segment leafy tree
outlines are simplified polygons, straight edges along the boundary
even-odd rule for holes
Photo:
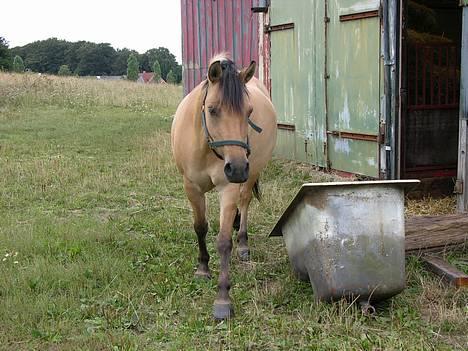
[[[98,44],[82,41],[72,43],[54,38],[51,38],[46,40],[38,41],[28,44],[22,47],[13,48],[12,53],[23,57],[26,66],[34,71],[54,74],[58,73],[60,66],[64,64],[68,65],[71,71],[77,72],[81,75],[107,75],[112,73],[112,67],[115,57],[115,50],[109,44],[105,43]]]
[[[127,62],[127,79],[134,81],[136,81],[138,78],[139,69],[139,65],[137,57],[133,53],[129,55]]]
[[[86,42],[76,51],[80,60],[75,71],[80,75],[110,75],[112,72],[112,64],[115,57],[115,50],[107,43],[96,44],[94,43]]]
[[[170,70],[176,72],[178,64],[175,57],[168,49],[163,47],[160,47],[156,49],[151,49],[146,52],[143,56],[145,57],[145,61],[141,61],[141,66],[143,70],[150,71],[152,70],[152,65],[156,60],[159,62],[161,70],[161,76],[166,77]]]
[[[125,75],[127,70],[127,61],[129,57],[132,52],[136,57],[138,54],[136,51],[125,48],[121,49],[117,49],[115,55],[114,60],[112,66],[112,75]]]
[[[172,70],[170,70],[167,75],[166,80],[167,82],[171,84],[175,84],[177,83],[177,79],[176,76]]]
[[[174,70],[174,73],[176,76],[177,83],[180,83],[182,80],[182,65],[177,65]]]
[[[70,70],[73,72],[77,72],[77,69],[82,57],[79,55],[81,46],[85,45],[87,43],[84,41],[78,41],[80,42],[67,43],[69,44],[65,50],[65,60],[61,63],[68,65]]]
[[[58,71],[58,75],[61,76],[68,76],[72,75],[72,73],[68,65],[61,65]]]
[[[11,68],[11,55],[10,51],[8,47],[8,43],[6,39],[2,37],[0,37],[0,70],[7,70]]]
[[[16,72],[20,73],[24,72],[25,69],[23,59],[18,55],[17,54],[14,58],[13,63],[13,71]]]
[[[160,47],[156,49],[151,49],[141,55],[137,52],[126,48],[116,50],[108,44],[104,43],[98,44],[84,41],[70,42],[54,38],[33,42],[21,47],[9,48],[10,56],[7,55],[8,51],[7,41],[0,39],[0,69],[11,68],[11,58],[17,55],[23,58],[25,66],[36,72],[57,74],[61,65],[68,65],[70,71],[83,76],[90,75],[126,75],[128,60],[131,53],[135,56],[140,68],[147,71],[154,71],[154,63],[158,61],[162,77],[167,77],[168,72],[172,70],[176,77],[177,82],[181,82],[181,67],[177,62],[174,55],[166,48]]]
[[[51,38],[46,40],[38,41],[31,43],[19,48],[12,48],[12,54],[21,56],[24,60],[25,66],[36,72],[49,73],[56,74],[61,64],[66,63],[65,57],[65,53],[70,44],[64,40],[59,40],[56,38]]]
[[[158,58],[160,57],[159,52],[155,49],[151,49],[140,56],[143,56],[141,63],[143,68],[146,63],[149,67],[153,67],[155,62],[158,61],[159,64]]]
[[[136,56],[139,63],[139,66],[142,71],[151,71],[152,69],[152,63],[150,63],[149,59],[146,53],[142,54],[138,54],[137,52]]]
[[[159,63],[158,60],[155,60],[153,64],[153,68],[154,78],[153,78],[156,83],[159,83],[162,77],[161,76],[161,68]]]

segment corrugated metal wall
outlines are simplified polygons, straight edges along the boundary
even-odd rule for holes
[[[189,92],[200,82],[205,78],[210,58],[220,52],[227,52],[231,54],[233,60],[239,67],[246,66],[253,60],[258,61],[258,14],[252,12],[251,9],[257,0],[181,0],[183,81],[185,95]]]
[[[278,114],[278,133],[276,155],[328,168],[379,178],[379,124],[381,116],[380,105],[383,92],[381,70],[382,61],[380,55],[380,23],[379,12],[380,0],[295,0],[293,7],[291,1],[271,0],[269,18],[271,61],[270,69],[272,99]]]

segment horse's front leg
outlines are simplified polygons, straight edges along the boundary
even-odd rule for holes
[[[218,282],[218,292],[213,309],[214,317],[219,320],[229,318],[233,316],[233,309],[231,300],[229,294],[230,287],[229,266],[232,248],[232,239],[233,223],[236,215],[237,207],[237,203],[239,199],[239,185],[235,184],[230,184],[220,192],[220,205],[221,209],[220,214],[220,230],[217,241],[217,247],[220,257],[220,272]]]
[[[206,241],[206,236],[208,229],[208,224],[206,218],[206,205],[205,194],[195,184],[184,178],[184,188],[193,210],[194,224],[194,229],[197,235],[199,249],[198,266],[195,275],[196,277],[211,278],[211,274],[208,265],[210,257],[207,250]]]

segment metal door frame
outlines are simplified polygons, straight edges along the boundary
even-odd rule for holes
[[[461,75],[460,80],[461,84],[460,91],[459,134],[458,164],[457,179],[458,190],[456,186],[457,198],[457,208],[458,212],[463,212],[468,211],[468,193],[467,188],[468,164],[468,79],[468,0],[460,0],[460,6],[463,6],[462,23],[462,32]]]
[[[382,31],[384,74],[384,99],[383,120],[385,124],[385,141],[381,148],[381,155],[386,157],[380,161],[385,165],[384,171],[381,163],[381,169],[385,172],[381,177],[387,179],[399,179],[399,169],[397,159],[397,155],[399,155],[400,123],[400,64],[399,66],[401,36],[399,28],[401,27],[400,22],[401,7],[399,2],[392,0],[381,0],[382,18]]]
[[[406,169],[405,134],[405,124],[408,116],[409,104],[409,87],[407,86],[408,76],[407,70],[408,64],[408,50],[407,39],[408,19],[407,17],[408,9],[407,9],[409,0],[399,0],[400,35],[399,42],[400,51],[399,60],[400,65],[399,72],[399,80],[400,84],[399,95],[399,134],[397,140],[398,150],[399,150],[396,156],[396,166],[398,170],[397,175],[399,178],[408,176]],[[421,172],[436,171],[441,176],[453,176],[455,169],[451,170],[440,166],[431,167],[430,165],[421,169]],[[430,173],[425,176],[426,177],[437,176]],[[414,176],[421,176],[421,173],[415,173]],[[460,0],[460,6],[463,6],[462,2],[467,0]],[[458,0],[452,0],[455,2]]]

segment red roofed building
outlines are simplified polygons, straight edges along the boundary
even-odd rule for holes
[[[139,73],[139,76],[136,82],[145,84],[149,83],[162,84],[166,84],[166,81],[163,79],[161,77],[159,81],[155,81],[154,78],[154,74],[153,72],[149,72],[143,71],[143,73]]]
[[[138,83],[152,83],[154,78],[154,73],[150,72],[143,71],[142,73],[139,73],[139,76],[137,80]]]

